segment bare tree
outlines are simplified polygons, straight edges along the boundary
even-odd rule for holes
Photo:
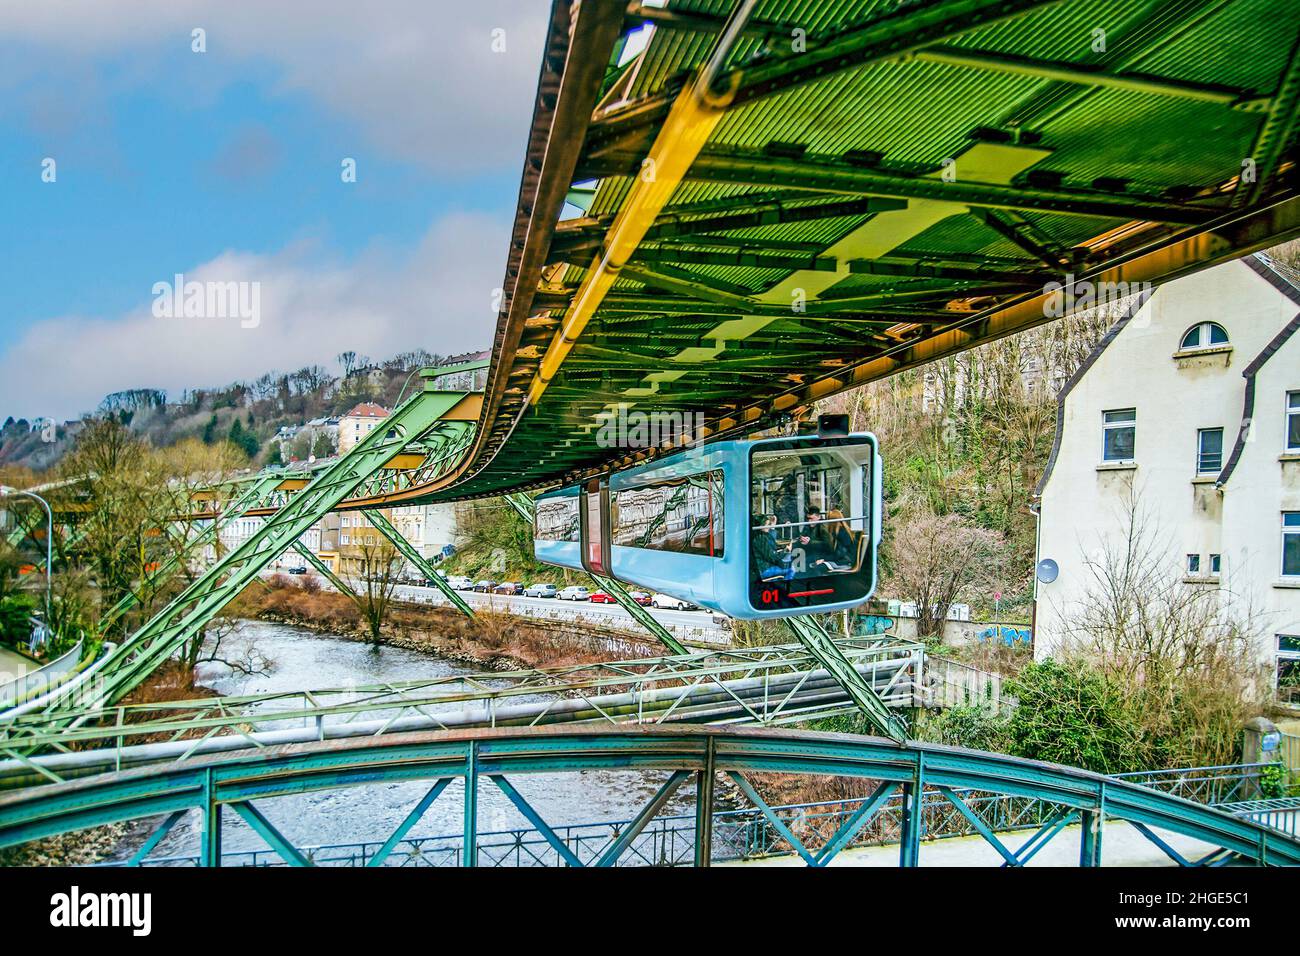
[[[893,570],[891,584],[894,593],[917,604],[918,636],[923,638],[940,635],[951,604],[971,591],[977,584],[994,576],[999,555],[998,538],[994,532],[968,525],[955,515],[938,515],[920,508],[896,524],[892,549]]]
[[[1246,681],[1253,650],[1264,623],[1248,595],[1242,596],[1216,584],[1184,583],[1180,567],[1173,559],[1176,550],[1162,536],[1155,520],[1142,503],[1140,491],[1133,487],[1121,502],[1121,522],[1117,533],[1105,537],[1085,559],[1086,586],[1080,600],[1064,610],[1067,645],[1109,670],[1158,687],[1211,671],[1226,670]]]
[[[219,663],[240,674],[248,676],[269,674],[275,663],[263,653],[251,639],[241,644],[233,640],[240,628],[240,622],[231,617],[217,616],[200,633],[185,643],[181,656],[184,667],[192,688],[197,666],[202,663]]]
[[[371,641],[375,646],[379,645],[383,626],[387,619],[395,588],[399,581],[404,560],[395,547],[385,539],[368,536],[357,547],[350,563],[356,571],[351,582],[353,591],[352,597],[370,634]]]

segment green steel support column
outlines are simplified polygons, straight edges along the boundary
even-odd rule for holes
[[[709,738],[705,758],[705,767],[696,773],[696,804],[695,829],[694,867],[711,867],[712,836],[713,824],[715,746],[713,738]]]
[[[636,602],[621,582],[613,578],[595,575],[589,575],[601,589],[610,594],[633,618],[676,655],[687,655],[691,652],[659,621],[651,615],[647,609]]]
[[[391,523],[381,512],[368,510],[362,512],[368,521],[390,541],[403,557],[415,566],[442,594],[453,606],[473,621],[475,613],[465,600],[443,579],[419,552]]]
[[[6,537],[7,544],[13,548],[17,548],[35,527],[38,520],[42,520],[44,516],[38,519],[34,511],[27,509],[17,512],[12,509],[7,509],[14,522],[14,526],[8,533]]]
[[[1084,810],[1080,812],[1081,825],[1079,866],[1084,867],[1101,867],[1102,840],[1104,824],[1105,790],[1104,785],[1099,788],[1098,808],[1094,810]]]
[[[230,805],[246,823],[265,840],[269,847],[273,850],[288,864],[295,867],[306,867],[312,865],[306,856],[289,842],[254,805],[251,801],[236,801]]]
[[[214,772],[209,768],[205,773],[203,789],[203,819],[201,837],[200,862],[203,867],[219,867],[221,863],[221,805],[215,801]]]
[[[345,455],[320,472],[250,538],[222,558],[113,652],[104,672],[102,699],[108,703],[119,700],[203,627],[264,568],[313,525],[410,444],[417,442],[463,399],[463,393],[429,390],[417,393]]]
[[[816,619],[804,615],[784,619],[790,629],[821,665],[844,689],[862,712],[879,730],[892,739],[901,742],[907,739],[907,728],[903,721],[889,710],[870,685],[857,671],[836,644],[834,637],[824,630]]]
[[[283,479],[283,474],[269,473],[257,477],[227,508],[214,517],[210,526],[204,529],[189,542],[180,552],[169,557],[144,582],[155,587],[159,586],[172,576],[199,547],[217,539],[222,528],[240,517],[268,491]],[[101,617],[99,627],[101,634],[138,603],[139,599],[135,591],[126,595]]]
[[[607,593],[642,626],[676,655],[685,655],[691,652],[659,621],[633,599],[622,583],[613,578],[591,574],[589,576],[598,587]],[[534,520],[534,500],[522,493],[511,493],[504,496],[506,500],[531,526]]]
[[[392,833],[380,849],[366,862],[365,867],[380,867],[398,844],[449,784],[453,778],[448,777],[438,780]]]
[[[463,823],[464,833],[463,840],[462,863],[464,867],[477,867],[477,815],[478,791],[477,742],[470,742],[467,747],[463,815]]]
[[[299,541],[295,541],[293,547],[300,554],[323,576],[341,593],[355,597],[355,591],[332,571],[326,563]]]
[[[83,539],[86,533],[85,525],[81,524],[74,527],[68,532],[61,545],[56,548],[55,559],[57,561],[60,553],[69,548],[73,547]],[[36,567],[38,570],[43,572],[45,567],[45,557],[42,555],[37,558]]]
[[[902,785],[904,800],[900,845],[900,867],[915,867],[919,865],[919,850],[924,828],[923,799],[924,793],[924,771],[923,754],[918,752],[916,767],[913,780]]]

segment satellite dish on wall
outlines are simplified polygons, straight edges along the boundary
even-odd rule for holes
[[[1051,583],[1056,580],[1059,575],[1059,566],[1053,559],[1047,558],[1037,563],[1036,570],[1036,576],[1039,581],[1043,583]]]

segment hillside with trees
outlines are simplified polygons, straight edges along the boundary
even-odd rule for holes
[[[269,372],[251,381],[234,382],[222,387],[188,389],[173,399],[159,389],[135,388],[106,395],[96,410],[79,421],[55,424],[9,417],[0,428],[0,465],[44,471],[56,466],[70,451],[76,434],[92,420],[112,418],[155,447],[166,448],[191,439],[210,447],[226,441],[238,448],[256,465],[273,464],[280,461],[280,443],[271,441],[283,426],[299,426],[314,419],[337,417],[360,402],[373,402],[392,409],[416,369],[444,361],[443,357],[421,350],[408,351],[379,362],[351,351],[336,356],[337,374],[320,365],[308,365],[289,373]],[[309,439],[289,448],[292,457],[333,454],[333,446]]]

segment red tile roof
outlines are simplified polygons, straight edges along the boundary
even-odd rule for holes
[[[374,403],[360,403],[347,412],[344,417],[383,418],[389,415],[389,411],[381,406]]]

